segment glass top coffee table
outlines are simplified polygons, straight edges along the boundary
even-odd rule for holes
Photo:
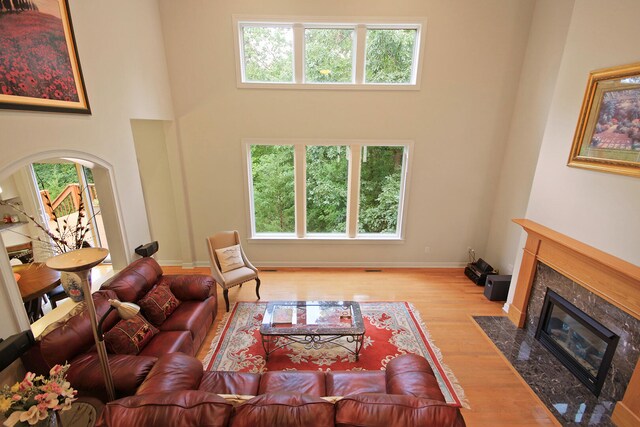
[[[261,338],[267,361],[271,353],[291,343],[303,344],[307,349],[316,349],[327,343],[332,343],[346,349],[353,354],[357,361],[362,346],[365,330],[359,304],[353,301],[275,301],[268,302],[260,329]]]

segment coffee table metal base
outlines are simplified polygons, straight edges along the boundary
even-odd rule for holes
[[[350,353],[355,355],[355,360],[359,361],[359,354],[363,343],[364,333],[353,335],[320,335],[316,334],[296,335],[267,335],[261,334],[263,347],[265,351],[265,358],[268,362],[269,356],[275,351],[292,343],[302,344],[306,350],[321,348],[324,344],[331,343],[339,346],[349,351]],[[353,349],[337,340],[344,337],[348,344],[356,343]]]

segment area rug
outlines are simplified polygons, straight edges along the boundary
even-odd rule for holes
[[[428,331],[420,318],[419,312],[408,302],[361,302],[360,306],[365,326],[365,336],[358,362],[353,354],[338,345],[326,344],[317,349],[307,349],[301,344],[291,343],[271,354],[267,363],[265,359],[259,330],[267,302],[237,302],[223,319],[203,364],[206,370],[253,372],[263,372],[271,370],[377,370],[384,369],[389,361],[402,354],[412,353],[424,356],[430,363],[448,405],[468,407],[463,391],[451,370],[443,363],[440,351],[432,342]],[[354,345],[345,343],[348,347]]]

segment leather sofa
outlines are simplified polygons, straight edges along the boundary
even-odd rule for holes
[[[431,426],[464,427],[465,423],[459,410],[446,404],[429,364],[423,357],[415,355],[402,355],[388,362],[386,371],[274,371],[261,374],[217,371],[204,372],[200,361],[190,356],[176,353],[162,356],[151,370],[135,395],[110,402],[105,407],[96,426],[157,426],[161,425],[238,427],[339,426],[378,426],[382,427]]]
[[[117,396],[129,396],[134,394],[156,362],[162,355],[179,352],[194,356],[199,349],[217,313],[217,300],[215,283],[212,277],[204,275],[163,275],[161,268],[153,258],[143,258],[135,261],[114,276],[92,295],[99,319],[109,310],[109,299],[118,299],[124,302],[137,302],[157,286],[167,285],[180,303],[158,328],[159,332],[135,355],[125,354],[109,354],[109,363],[114,380]],[[88,395],[104,399],[106,393],[88,313],[84,308],[84,304],[79,304],[67,316],[51,325],[38,337],[36,343],[22,358],[26,369],[32,372],[47,374],[53,365],[68,362],[70,366],[66,377],[80,395]],[[114,310],[103,322],[105,334],[121,320]]]

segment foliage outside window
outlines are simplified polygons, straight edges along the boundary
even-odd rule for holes
[[[317,23],[276,20],[267,22],[238,20],[240,77],[239,84],[266,84],[270,87],[305,87],[321,85],[332,88],[348,87],[417,86],[421,23],[398,24],[333,22]]]
[[[309,82],[322,83],[332,82],[335,83],[350,83],[354,80],[353,73],[353,29],[305,29],[305,81]]]
[[[303,143],[290,145],[258,144],[248,146],[249,186],[251,196],[252,228],[254,236],[273,237],[310,237],[319,236],[328,238],[381,237],[399,237],[401,233],[401,214],[406,171],[407,145],[363,145],[359,143],[334,145],[316,145]]]
[[[293,82],[293,32],[291,27],[255,26],[244,26],[243,31],[244,74],[246,81],[257,82]]]

